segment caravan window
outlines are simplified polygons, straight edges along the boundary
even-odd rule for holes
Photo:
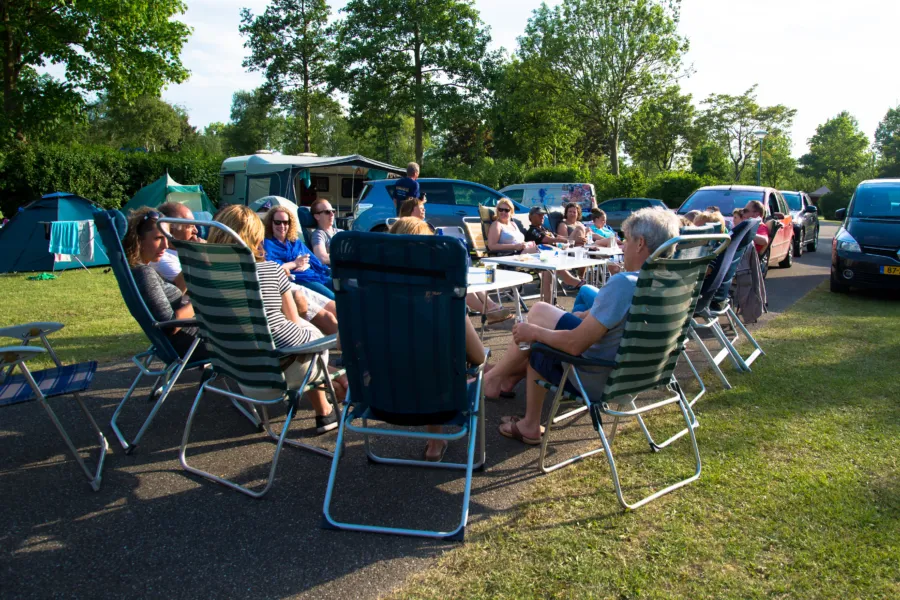
[[[364,178],[342,178],[341,183],[341,197],[347,199],[358,198],[364,186]]]
[[[311,179],[315,188],[317,192],[321,193],[330,191],[330,181],[329,177],[325,176],[312,176]]]
[[[222,195],[233,195],[235,186],[235,174],[224,175],[223,182],[223,188]]]

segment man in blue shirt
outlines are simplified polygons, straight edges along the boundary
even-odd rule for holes
[[[502,359],[484,378],[485,396],[490,397],[514,395],[513,389],[522,378],[527,379],[525,417],[510,416],[501,418],[500,431],[502,435],[530,445],[540,444],[542,432],[540,420],[546,391],[535,380],[545,380],[559,386],[563,372],[562,362],[555,357],[531,350],[530,343],[539,342],[572,355],[579,355],[589,359],[614,360],[624,331],[626,317],[630,309],[639,271],[646,260],[656,249],[679,234],[679,219],[673,212],[647,208],[633,213],[623,224],[624,271],[613,276],[599,291],[591,307],[581,313],[568,313],[550,304],[538,302],[529,310],[527,322],[518,324],[513,328],[513,339]],[[581,380],[591,397],[600,397],[611,369],[589,367],[581,370],[583,376]],[[568,382],[567,390],[577,392]],[[523,350],[519,345],[524,343],[530,348]]]
[[[406,199],[411,198],[420,198],[420,187],[417,180],[419,176],[420,169],[418,164],[414,162],[410,162],[406,167],[407,176],[398,180],[394,186],[393,191],[393,196],[396,204],[397,214],[399,214],[399,208]]]

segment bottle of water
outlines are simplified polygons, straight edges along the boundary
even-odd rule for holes
[[[521,306],[520,302],[516,302],[516,318],[515,316],[516,323],[524,323],[525,320],[521,311]],[[531,349],[531,344],[527,342],[520,342],[518,345],[519,349],[523,351],[527,351]]]

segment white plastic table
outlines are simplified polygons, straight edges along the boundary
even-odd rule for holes
[[[545,261],[541,261],[538,253],[501,257],[482,258],[483,263],[492,263],[508,267],[551,271],[555,277],[557,271],[582,268],[594,269],[605,265],[607,261],[587,257],[579,259],[569,256],[554,256]],[[551,288],[551,303],[555,304],[557,295],[555,283]]]
[[[517,307],[519,302],[518,286],[530,283],[533,279],[531,274],[515,271],[500,269],[496,269],[493,283],[472,283],[467,285],[467,293],[485,293],[485,301],[482,313],[480,333],[482,341],[484,332],[487,310],[488,296],[489,292],[512,288],[514,295],[514,300]]]

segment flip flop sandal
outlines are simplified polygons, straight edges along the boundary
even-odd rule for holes
[[[501,416],[501,424],[504,423],[517,422],[522,420],[525,418],[522,416],[515,415],[513,416]],[[542,425],[540,428],[542,436],[545,432],[545,427]]]
[[[531,438],[523,436],[519,430],[517,425],[517,421],[512,421],[509,423],[510,429],[509,433],[503,430],[502,425],[498,429],[501,435],[508,438],[513,439],[530,446],[540,445],[542,439],[538,438]]]
[[[423,452],[423,460],[430,462],[440,462],[442,461],[447,450],[449,444],[445,441],[442,447],[440,455],[436,456],[429,456],[427,453],[428,448],[427,444]]]

